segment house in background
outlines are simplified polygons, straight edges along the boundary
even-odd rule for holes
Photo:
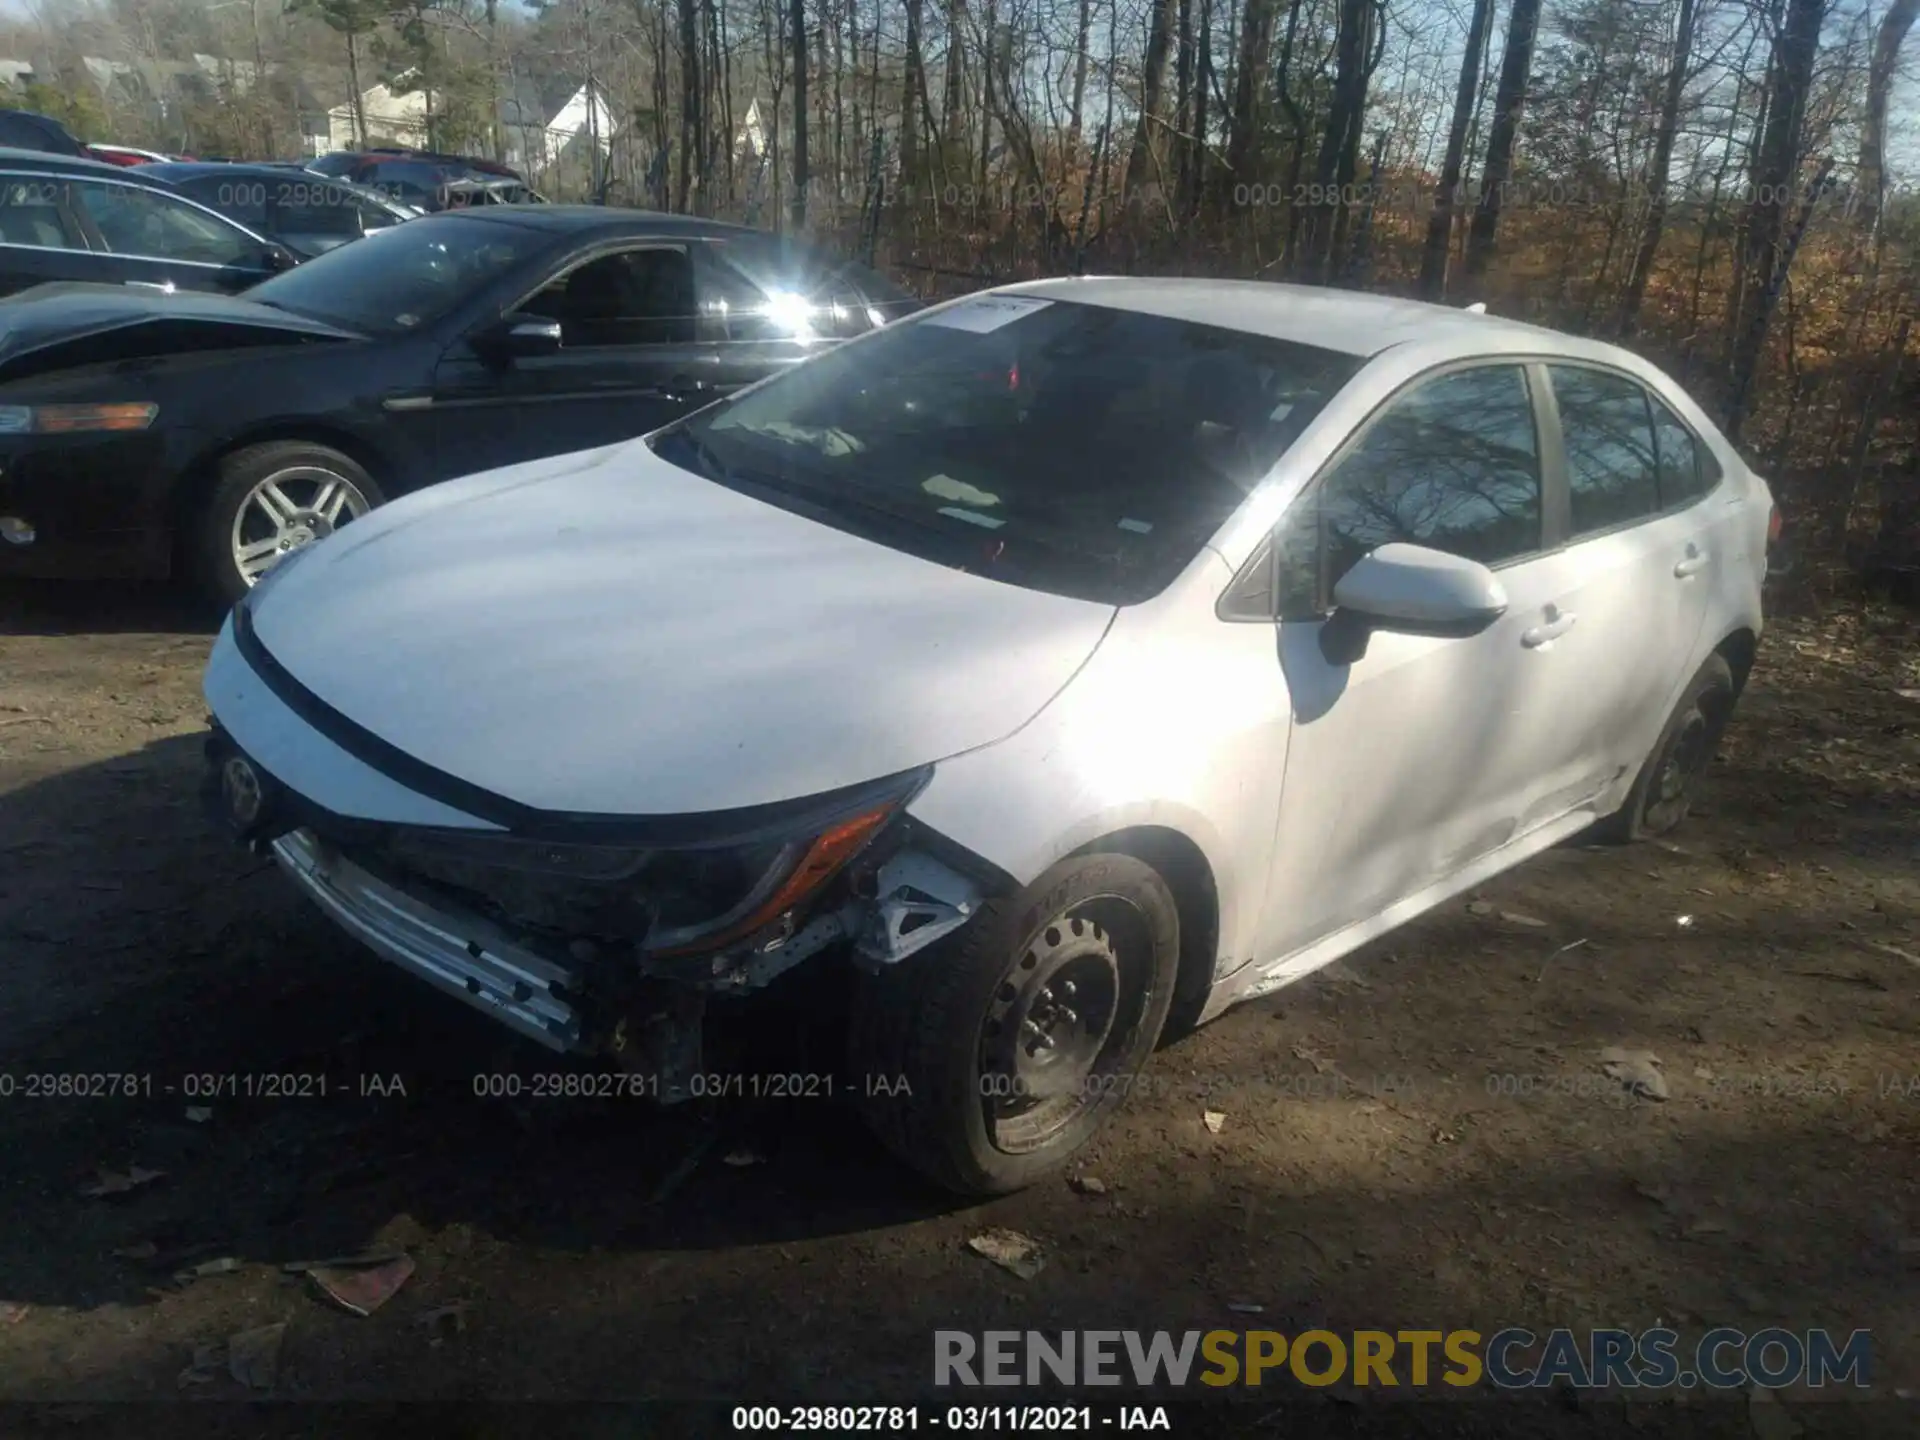
[[[504,162],[520,170],[538,172],[560,165],[592,133],[604,158],[610,151],[618,122],[604,92],[595,85],[590,102],[588,86],[573,78],[542,85],[525,79],[513,82],[499,101],[496,113]],[[417,89],[396,92],[392,84],[404,84],[413,77],[408,73],[364,91],[360,100],[366,128],[365,137],[357,137],[352,105],[344,103],[327,110],[327,148],[339,150],[382,144],[428,149],[426,92]]]
[[[759,161],[767,152],[767,135],[758,100],[750,100],[744,116],[737,128],[734,140],[735,157]]]
[[[603,161],[610,153],[616,126],[614,112],[600,88],[582,83],[545,123],[540,156],[535,168],[551,168],[568,159],[576,146],[591,142],[597,145]]]
[[[327,149],[348,150],[367,145],[387,144],[422,149],[427,145],[427,93],[423,88],[396,92],[389,83],[378,83],[361,94],[358,119],[351,102],[332,107],[327,113],[328,132]],[[404,84],[414,79],[418,72],[409,71],[395,77],[394,84]],[[364,120],[365,135],[357,134],[359,120]]]
[[[35,80],[35,68],[31,61],[9,58],[0,58],[0,87],[17,89]]]

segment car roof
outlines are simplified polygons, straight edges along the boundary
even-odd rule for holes
[[[122,167],[103,161],[11,147],[0,147],[0,167],[58,170],[84,175],[96,175],[124,180],[146,167]]]
[[[767,232],[702,217],[608,206],[552,204],[532,204],[463,208],[440,212],[435,218],[452,218],[474,223],[504,223],[556,232],[583,234],[641,231],[688,238],[771,237]]]
[[[253,162],[187,161],[165,161],[139,167],[149,173],[170,180],[198,178],[208,175],[225,176],[266,176],[283,180],[291,167]]]
[[[995,291],[1079,301],[1266,336],[1360,357],[1369,357],[1400,344],[1416,341],[1484,340],[1493,335],[1524,335],[1565,350],[1573,337],[1522,322],[1426,302],[1340,289],[1248,280],[1092,276],[1025,282]]]

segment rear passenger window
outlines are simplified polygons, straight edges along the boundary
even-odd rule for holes
[[[235,180],[209,176],[184,183],[181,188],[193,199],[257,230],[266,229],[266,184],[256,180]]]
[[[1652,398],[1661,508],[1673,508],[1687,504],[1710,491],[1720,478],[1719,467],[1708,450],[1700,444],[1691,431],[1658,398]]]
[[[66,183],[57,179],[11,178],[0,184],[0,244],[52,249],[87,249],[86,244],[68,208]]]
[[[1552,366],[1548,367],[1559,412],[1568,470],[1571,528],[1575,536],[1597,532],[1654,515],[1663,507],[1648,395],[1637,382],[1606,372],[1578,367]]]

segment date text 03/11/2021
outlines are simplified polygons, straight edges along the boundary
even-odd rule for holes
[[[732,1411],[732,1429],[739,1432],[808,1433],[911,1433],[924,1430],[970,1433],[1137,1431],[1171,1432],[1174,1426],[1166,1406],[1151,1405],[971,1405],[930,1408],[908,1405],[735,1406]]]

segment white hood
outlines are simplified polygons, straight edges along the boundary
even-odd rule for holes
[[[272,581],[253,613],[255,635],[281,665],[324,703],[409,755],[500,796],[543,810],[635,815],[714,811],[804,797],[929,763],[1009,736],[1047,704],[1100,642],[1113,608],[1018,588],[907,555],[767,505],[666,463],[638,441],[441,484],[363,517]]]

